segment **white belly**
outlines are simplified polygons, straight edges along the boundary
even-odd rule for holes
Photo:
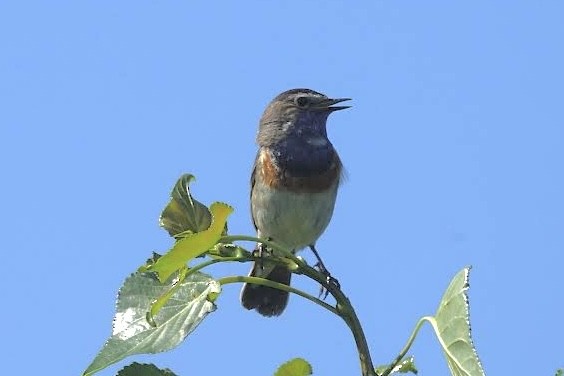
[[[258,236],[262,238],[268,238],[289,248],[296,251],[313,244],[325,230],[332,216],[337,192],[337,183],[327,191],[318,193],[298,193],[286,191],[275,190],[257,181],[253,188],[251,208],[254,220],[258,230]]]

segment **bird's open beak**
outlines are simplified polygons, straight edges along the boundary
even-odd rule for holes
[[[330,98],[322,101],[315,107],[319,108],[321,110],[330,110],[331,112],[346,109],[352,107],[350,106],[332,106],[334,105],[342,102],[351,100],[351,98],[344,98],[330,99]]]

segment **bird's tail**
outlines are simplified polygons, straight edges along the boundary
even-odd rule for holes
[[[249,310],[254,309],[263,316],[271,317],[280,315],[286,307],[289,296],[288,292],[265,286],[245,283],[241,292],[241,302],[244,307]],[[265,278],[275,282],[281,283],[290,286],[291,272],[286,266],[275,265],[271,270],[264,262],[255,262],[249,276]]]

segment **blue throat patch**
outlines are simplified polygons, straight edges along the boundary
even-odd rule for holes
[[[328,139],[326,145],[313,145],[306,142],[303,137],[292,137],[270,147],[281,170],[293,177],[305,177],[322,174],[328,171],[332,166],[335,155],[335,151]]]

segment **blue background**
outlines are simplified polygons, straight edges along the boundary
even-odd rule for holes
[[[348,170],[348,180],[341,188],[332,223],[317,244],[324,260],[353,303],[364,325],[376,364],[388,362],[397,354],[420,316],[432,314],[451,277],[465,265],[473,265],[470,296],[474,340],[488,375],[519,374],[551,375],[564,364],[562,304],[564,229],[563,1],[361,1],[255,1],[220,3],[181,1],[62,2],[21,1],[0,3],[0,158],[2,177],[0,201],[3,260],[2,308],[4,373],[78,375],[87,367],[110,333],[116,292],[126,276],[142,264],[151,251],[166,251],[172,242],[156,221],[177,178],[185,171],[198,176],[192,191],[202,202],[225,201],[237,208],[229,220],[232,234],[252,234],[248,203],[250,169],[255,153],[254,139],[259,118],[266,104],[280,91],[306,86],[335,97],[353,97],[352,109],[331,115],[328,132]],[[294,295],[284,316],[269,320],[242,309],[238,302],[239,286],[228,285],[218,301],[218,308],[178,349],[162,355],[133,357],[99,374],[111,375],[130,361],[151,361],[180,375],[207,374],[270,375],[280,363],[299,355],[311,361],[316,375],[360,374],[354,342],[342,320]],[[449,372],[431,329],[425,327],[412,350],[422,375],[445,375]],[[248,265],[235,264],[211,270],[216,275],[246,274]],[[318,286],[296,277],[296,286],[315,292]]]

